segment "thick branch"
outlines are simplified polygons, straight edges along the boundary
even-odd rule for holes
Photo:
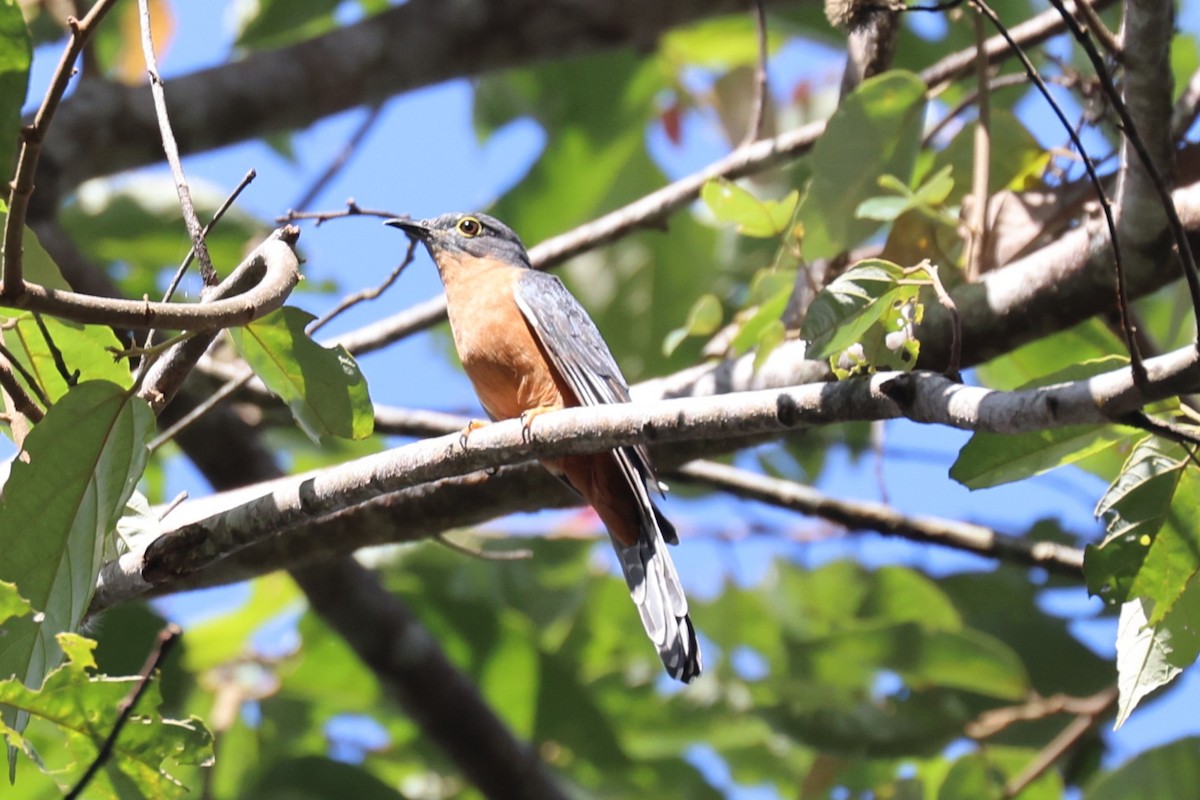
[[[187,330],[211,330],[246,324],[282,306],[299,279],[298,259],[292,247],[300,231],[291,225],[278,230],[253,253],[238,269],[242,278],[248,277],[256,281],[249,290],[230,298],[209,303],[191,304],[126,300],[87,295],[26,283],[23,293],[9,302],[12,307],[51,314],[71,321],[125,328],[153,328]]]
[[[317,120],[354,107],[376,103],[403,92],[453,79],[559,58],[628,47],[649,46],[667,29],[702,17],[743,11],[742,0],[661,0],[652,4],[634,0],[599,0],[582,5],[562,2],[530,3],[525,0],[499,0],[471,5],[469,11],[443,0],[413,0],[367,19],[291,46],[260,53],[207,70],[173,78],[168,107],[181,153],[196,153],[252,138],[306,127]],[[89,178],[144,166],[162,158],[150,89],[89,80],[62,108],[45,146],[39,182],[59,194]]]
[[[1146,362],[1151,380],[1144,391],[1135,386],[1125,368],[1082,381],[1026,391],[1002,392],[958,384],[932,373],[884,373],[867,379],[712,397],[571,409],[539,417],[530,433],[518,419],[497,423],[475,432],[465,444],[458,434],[429,439],[312,474],[286,479],[254,491],[267,493],[221,513],[166,533],[142,550],[129,553],[103,567],[93,606],[94,610],[196,572],[237,551],[288,529],[413,486],[536,457],[549,458],[639,443],[701,440],[712,450],[723,440],[834,422],[900,417],[972,430],[1013,433],[1075,425],[1110,423],[1149,402],[1200,388],[1200,354],[1192,347]]]

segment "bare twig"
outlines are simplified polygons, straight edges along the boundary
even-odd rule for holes
[[[129,720],[138,702],[148,687],[154,673],[159,667],[181,634],[181,629],[171,622],[159,633],[155,643],[140,673],[140,679],[131,691],[122,701],[119,706],[119,713],[111,731],[99,749],[96,755],[81,778],[65,796],[70,800],[81,797],[84,790],[99,770],[111,756],[119,734]]]
[[[202,236],[207,236],[249,184],[255,179],[257,174],[254,169],[250,169],[243,177],[235,188],[216,210],[210,220],[205,226]],[[162,302],[166,303],[170,300],[195,256],[196,250],[193,244],[173,276],[164,292]],[[140,382],[143,378],[151,363],[150,359],[144,359],[139,366],[136,380]],[[153,329],[149,329],[143,341],[143,348],[150,348],[157,332]]]
[[[30,198],[34,189],[34,177],[47,131],[74,72],[74,64],[98,24],[115,4],[115,0],[99,0],[82,20],[67,19],[71,34],[45,95],[32,123],[22,129],[19,156],[9,195],[8,212],[4,227],[3,244],[3,273],[0,282],[0,299],[10,302],[24,292],[23,261],[23,236]]]
[[[504,561],[525,560],[533,557],[532,550],[521,548],[509,550],[492,551],[471,547],[455,541],[443,534],[438,534],[432,538],[440,544],[455,552],[484,561]]]
[[[164,150],[178,193],[181,211],[192,242],[192,247],[200,263],[200,275],[205,286],[214,286],[220,281],[211,261],[203,231],[194,207],[167,111],[162,78],[159,74],[153,44],[148,0],[138,0],[140,14],[141,42]]]
[[[1006,783],[1003,795],[1008,798],[1015,798],[1030,784],[1043,774],[1061,757],[1081,741],[1110,710],[1118,698],[1117,686],[1111,686],[1085,700],[1083,704],[1077,706],[1077,717],[1047,745],[1022,772]]]
[[[158,517],[160,522],[164,519],[182,503],[188,499],[189,495],[186,490],[180,492],[159,512]]]
[[[977,741],[993,737],[1017,723],[1039,720],[1062,713],[1081,715],[1096,713],[1097,707],[1104,708],[1111,702],[1109,695],[1115,688],[1110,687],[1095,695],[1085,697],[1057,694],[1048,697],[1034,696],[1024,703],[985,711],[966,725],[964,731],[965,735]]]
[[[986,42],[985,25],[982,15],[977,13],[973,18],[977,47],[980,56],[976,61],[977,105],[978,117],[974,132],[973,148],[972,201],[968,222],[968,241],[966,263],[966,281],[975,282],[983,271],[987,248],[989,211],[991,138],[989,68],[982,54]]]
[[[749,122],[743,144],[753,143],[762,137],[768,97],[768,75],[767,70],[768,46],[766,13],[762,0],[751,0],[756,24],[758,48],[758,58],[755,68],[755,92]]]
[[[73,372],[68,369],[63,354],[56,344],[41,315],[35,311],[32,316],[49,351],[56,369],[69,388],[75,386],[80,374],[78,370]]]
[[[19,413],[35,424],[44,418],[45,413],[42,408],[37,405],[25,390],[12,371],[20,363],[6,354],[4,357],[0,357],[0,389],[10,398],[13,410]]]
[[[22,377],[41,403],[47,408],[51,405],[51,401],[36,378],[4,344],[0,341],[0,357],[8,361],[12,369],[16,370]]]
[[[345,208],[334,211],[307,211],[290,209],[284,214],[275,218],[278,223],[287,223],[299,221],[314,221],[318,227],[329,220],[358,216],[371,216],[383,219],[389,219],[401,216],[389,211],[374,209],[365,209],[359,206],[355,200],[352,198],[347,201]]]
[[[931,127],[925,133],[922,140],[922,146],[927,147],[941,134],[950,123],[967,109],[975,104],[980,94],[979,86],[970,90]],[[989,89],[993,92],[1002,89],[1022,85],[1028,82],[1028,76],[1023,73],[1012,73],[996,76],[989,75]]]
[[[384,103],[375,103],[368,109],[368,113],[340,150],[316,179],[293,205],[292,208],[302,212],[308,209],[309,207],[343,168],[381,116]]]
[[[306,332],[311,336],[339,315],[359,303],[375,299],[392,286],[406,268],[412,263],[418,241],[411,237],[404,258],[378,286],[362,290],[344,298],[331,310],[310,325]]]
[[[1127,313],[1128,299],[1125,270],[1121,254],[1121,248],[1111,204],[1094,164],[1087,152],[1078,133],[1068,120],[1030,59],[992,8],[983,0],[971,0],[1008,42],[1029,76],[1062,126],[1066,130],[1084,165],[1102,210],[1109,233],[1117,282],[1117,306],[1131,360],[1131,370],[1136,382],[1146,382],[1146,372]],[[1078,24],[1063,9],[1064,19],[1068,27]],[[1061,0],[1050,0],[1061,8]]]
[[[1106,99],[1118,116],[1123,135],[1137,155],[1142,168],[1157,194],[1178,251],[1196,315],[1200,320],[1200,273],[1184,227],[1173,202],[1166,180],[1140,133],[1127,105],[1115,85],[1103,58],[1092,42],[1087,31],[1066,8],[1063,0],[1050,0],[1051,4],[1063,17],[1068,29],[1089,58]],[[1139,359],[1131,352],[1132,367],[1137,376]],[[1118,279],[1124,292],[1123,277],[1118,266]],[[1123,310],[1127,299],[1122,298],[1121,305]]]
[[[759,474],[709,461],[693,461],[673,473],[687,481],[695,482],[748,499],[752,499],[829,520],[853,530],[870,530],[919,542],[936,544],[1000,560],[1038,566],[1078,579],[1082,577],[1083,552],[1079,549],[1052,542],[1033,541],[1000,533],[979,525],[946,519],[906,516],[883,504],[843,500],[831,497],[802,484]]]
[[[932,286],[939,302],[947,311],[950,317],[950,354],[945,374],[952,379],[961,381],[962,351],[961,343],[962,337],[962,321],[956,305],[952,297],[946,290],[942,282],[936,265],[929,263],[924,266],[930,277]]]
[[[186,429],[251,380],[254,376],[253,371],[246,369],[242,376],[227,381],[201,403],[195,406],[179,419],[152,439],[148,446],[149,451],[153,453]]]

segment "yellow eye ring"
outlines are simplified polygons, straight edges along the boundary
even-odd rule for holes
[[[479,235],[483,230],[483,226],[477,218],[470,216],[461,218],[456,226],[457,230],[463,235],[469,238],[473,238]]]

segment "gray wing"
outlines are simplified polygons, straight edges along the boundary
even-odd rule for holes
[[[679,543],[673,527],[653,504],[646,483],[658,485],[645,447],[636,446],[617,448],[612,453],[631,492],[636,499],[641,519],[639,540],[628,548],[610,536],[624,575],[647,634],[654,643],[667,670],[674,677],[688,683],[702,671],[702,661],[695,631],[688,614],[687,600],[664,542]],[[583,406],[629,402],[630,396],[625,379],[593,321],[556,276],[530,270],[523,272],[516,286],[516,302],[549,358]]]
[[[581,405],[593,405],[629,402],[631,398],[627,384],[612,354],[591,318],[556,276],[535,270],[525,270],[517,282],[516,293],[517,303],[554,365],[575,393]],[[657,488],[658,482],[646,448],[640,445],[620,449],[628,452],[634,467],[646,481]]]

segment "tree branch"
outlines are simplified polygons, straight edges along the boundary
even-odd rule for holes
[[[700,440],[709,451],[729,446],[729,440],[826,423],[901,417],[971,430],[1014,433],[1085,424],[1107,424],[1151,401],[1193,391],[1200,386],[1200,352],[1190,346],[1147,362],[1150,379],[1143,390],[1134,384],[1127,369],[1117,370],[1082,381],[1025,391],[1003,392],[961,385],[934,373],[882,373],[866,379],[710,397],[570,409],[540,416],[530,433],[519,420],[500,421],[472,433],[465,446],[459,433],[426,440],[333,467],[254,488],[255,498],[199,521],[187,523],[102,567],[92,611],[190,575],[268,537],[415,486],[533,458],[553,458],[635,444]],[[184,504],[173,517],[186,517]]]
[[[826,495],[810,487],[709,461],[695,461],[672,472],[686,481],[697,483],[747,499],[755,500],[831,521],[852,530],[870,530],[919,542],[936,544],[995,559],[1042,567],[1078,579],[1082,579],[1083,553],[1080,549],[1046,541],[1033,541],[1000,533],[980,525],[946,519],[906,516],[883,504],[841,500]]]

